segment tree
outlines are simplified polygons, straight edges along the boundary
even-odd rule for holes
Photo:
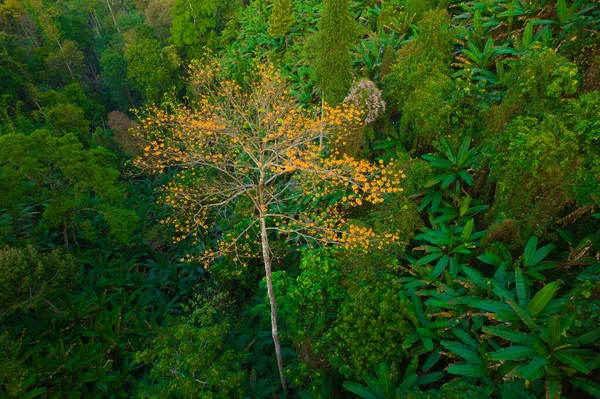
[[[294,22],[293,0],[275,0],[269,19],[269,35],[276,37],[281,37],[286,35],[290,27]]]
[[[79,229],[87,238],[92,239],[99,229],[98,220],[91,222],[99,216],[106,222],[112,235],[122,242],[127,242],[137,218],[135,212],[123,206],[125,195],[118,183],[119,171],[109,164],[115,162],[115,157],[103,148],[85,150],[79,140],[71,133],[58,137],[46,130],[38,130],[27,136],[20,134],[11,134],[0,136],[0,208],[6,208],[13,211],[24,203],[40,211],[38,230],[48,230],[55,227],[62,229],[64,246],[68,249],[70,238],[76,239],[75,228]]]
[[[47,299],[52,293],[70,285],[77,280],[78,266],[75,258],[59,250],[55,250],[49,253],[39,253],[33,246],[29,245],[25,248],[16,248],[6,247],[0,249],[0,318],[16,311],[26,312],[34,309]]]
[[[342,100],[346,95],[352,81],[352,74],[350,62],[350,48],[358,36],[358,29],[350,14],[348,0],[324,0],[317,33],[310,38],[308,45],[308,55],[311,62],[324,99],[328,103],[335,104]]]
[[[179,69],[179,65],[180,61],[172,45],[163,49],[159,40],[147,38],[136,42],[128,47],[125,52],[125,58],[127,62],[127,78],[132,81],[132,86],[138,90],[148,99],[155,100],[166,91],[170,85],[176,84],[176,75]]]
[[[217,35],[218,31],[223,28],[225,19],[223,14],[230,12],[237,3],[232,1],[212,0],[174,0],[173,6],[171,10],[172,15],[171,40],[175,45],[183,49],[187,52],[188,58],[200,57],[204,45],[210,48],[216,47]]]
[[[362,112],[347,104],[334,108],[325,107],[325,116],[317,118],[311,111],[300,108],[290,95],[282,78],[271,65],[259,68],[256,80],[246,92],[232,80],[219,80],[219,65],[208,65],[191,64],[191,82],[200,93],[199,99],[189,105],[166,104],[162,107],[152,106],[140,113],[139,136],[147,142],[144,155],[136,160],[137,165],[148,170],[161,172],[168,167],[176,167],[179,171],[171,182],[164,186],[164,202],[173,209],[173,215],[164,221],[175,226],[177,242],[190,237],[196,245],[216,219],[221,219],[235,208],[236,216],[246,219],[239,231],[224,233],[215,248],[206,248],[199,256],[188,255],[188,260],[201,260],[207,268],[211,260],[227,255],[246,267],[249,258],[262,256],[270,305],[272,334],[282,386],[286,390],[277,323],[277,306],[273,291],[271,241],[274,235],[315,244],[342,244],[349,248],[362,248],[394,242],[397,238],[393,233],[379,237],[371,228],[348,222],[347,210],[365,203],[377,204],[384,201],[383,195],[400,191],[399,182],[403,175],[380,163],[376,165],[364,160],[356,160],[336,150],[350,132],[350,126],[361,124]],[[318,144],[323,131],[328,133],[329,154]],[[303,205],[308,199],[312,205]]]

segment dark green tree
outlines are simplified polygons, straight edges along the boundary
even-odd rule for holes
[[[30,245],[25,248],[14,248],[8,247],[0,249],[0,317],[16,311],[28,311],[34,309],[56,290],[70,285],[77,280],[78,266],[75,258],[58,250],[47,253],[40,253]]]

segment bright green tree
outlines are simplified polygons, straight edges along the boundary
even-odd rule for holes
[[[112,235],[120,241],[128,241],[132,229],[137,219],[135,212],[124,207],[125,194],[118,183],[119,171],[110,164],[115,162],[115,157],[103,148],[85,150],[79,140],[71,133],[58,137],[46,130],[38,130],[27,136],[20,134],[8,134],[0,137],[0,209],[5,207],[14,212],[18,211],[19,203],[25,203],[39,210],[41,214],[36,226],[38,230],[58,229],[62,234],[64,244],[67,248],[71,239],[82,235],[92,240],[102,229],[100,219],[105,222]]]
[[[127,77],[131,82],[132,86],[145,96],[145,99],[156,100],[173,85],[177,83],[180,60],[172,46],[163,49],[160,41],[156,39],[146,38],[129,46],[125,53],[125,58],[127,62]]]
[[[216,47],[217,41],[217,34],[224,25],[225,20],[224,16],[233,9],[234,1],[229,0],[225,1],[221,0],[174,0],[173,6],[171,10],[172,14],[171,41],[178,47],[184,49],[187,53],[188,57],[199,57],[204,46],[211,48]]]
[[[294,17],[293,2],[292,0],[275,0],[269,19],[269,35],[276,37],[280,37],[285,36],[288,32],[290,27],[295,21]]]
[[[352,81],[352,73],[350,63],[350,49],[358,35],[358,28],[350,14],[348,0],[324,0],[320,19],[318,25],[318,31],[309,39],[308,48],[308,55],[325,101],[332,105],[339,103],[346,95]]]

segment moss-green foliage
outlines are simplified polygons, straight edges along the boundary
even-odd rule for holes
[[[569,101],[554,112],[548,111],[539,117],[519,117],[509,124],[494,146],[488,150],[492,162],[493,176],[499,185],[496,207],[497,211],[521,221],[526,233],[547,234],[555,226],[576,201],[576,206],[583,206],[593,203],[592,197],[600,195],[600,166],[598,162],[600,155],[600,95],[596,92]]]
[[[354,292],[350,291],[339,309],[339,314],[334,324],[331,341],[335,343],[329,351],[328,358],[332,365],[338,369],[340,373],[346,377],[353,377],[361,375],[382,361],[393,362],[400,362],[406,355],[400,341],[399,329],[408,322],[407,317],[407,310],[397,298],[397,294],[401,287],[392,276],[385,276],[378,280],[366,282],[368,286],[362,287]]]
[[[397,362],[403,359],[405,353],[394,337],[398,336],[398,327],[406,322],[406,310],[396,297],[399,286],[392,275],[372,269],[361,270],[365,258],[334,251],[312,250],[303,252],[300,274],[294,280],[277,275],[279,296],[280,313],[285,323],[289,338],[299,354],[301,360],[316,366],[334,370],[347,377],[358,377],[382,361]],[[380,347],[380,342],[389,342],[384,349]],[[385,265],[385,258],[380,259]]]
[[[442,134],[447,132],[451,122],[452,104],[448,104],[448,100],[452,93],[454,87],[451,77],[450,65],[454,40],[449,17],[445,10],[427,12],[419,24],[419,34],[400,49],[396,64],[392,68],[392,72],[384,78],[384,94],[386,99],[401,112],[401,133],[405,142],[422,143],[427,144]]]
[[[206,46],[215,49],[218,43],[218,34],[223,28],[227,18],[235,9],[237,5],[237,1],[227,0],[223,1],[217,0],[174,0],[172,10],[171,41],[177,46],[184,49],[190,59],[197,58],[202,55],[202,48]]]
[[[127,77],[134,88],[141,92],[147,100],[156,101],[173,86],[177,86],[178,82],[177,78],[180,64],[180,60],[173,47],[163,49],[159,40],[150,38],[146,38],[132,44],[125,50],[125,58],[127,62]]]
[[[498,116],[491,121],[501,125],[497,129],[502,129],[502,123],[519,114],[532,114],[539,113],[555,105],[564,96],[571,96],[576,93],[581,82],[577,67],[566,58],[558,54],[555,50],[538,46],[534,47],[520,58],[509,63],[509,68],[501,80],[502,84],[507,88],[504,100],[499,107]]]
[[[48,253],[40,253],[30,245],[24,248],[15,248],[7,247],[0,249],[0,318],[16,311],[26,312],[36,308],[56,291],[72,286],[77,279],[79,268],[74,257],[59,250]]]
[[[136,354],[136,361],[153,366],[148,377],[150,381],[145,387],[141,389],[139,395],[144,398],[188,397],[224,399],[240,396],[241,391],[240,387],[245,375],[241,370],[241,362],[245,356],[227,346],[226,338],[233,326],[226,320],[219,320],[218,308],[224,305],[225,296],[219,295],[209,301],[201,301],[191,315],[173,320],[159,331],[158,335],[146,349]]]
[[[38,130],[27,136],[20,134],[5,135],[0,137],[0,184],[3,188],[0,197],[0,204],[10,210],[16,215],[19,211],[21,201],[25,200],[37,207],[41,214],[37,221],[39,228],[61,229],[64,239],[64,245],[68,244],[75,228],[81,229],[91,241],[99,234],[98,227],[92,228],[90,219],[101,217],[107,224],[112,235],[123,243],[129,241],[131,230],[138,219],[132,210],[122,207],[124,200],[124,192],[117,182],[119,172],[112,164],[115,157],[103,148],[86,150],[73,134],[57,137],[47,130]]]
[[[346,95],[352,81],[352,72],[350,66],[350,48],[357,38],[358,34],[358,27],[350,15],[348,0],[324,0],[317,31],[310,39],[308,46],[308,56],[324,100],[328,103],[334,105],[341,101]]]
[[[269,34],[275,37],[280,37],[286,35],[290,27],[294,22],[293,0],[275,0],[269,19]]]
[[[600,296],[600,143],[600,57],[600,6],[597,1],[415,0],[123,0],[0,0],[0,379],[0,398],[202,397],[265,398],[279,396],[278,378],[263,292],[255,289],[262,276],[260,258],[242,267],[229,258],[219,259],[210,272],[181,260],[194,249],[184,240],[172,246],[171,231],[157,221],[168,216],[156,203],[154,189],[177,172],[169,169],[154,181],[141,178],[115,143],[128,142],[131,155],[142,149],[126,130],[137,122],[126,113],[169,92],[184,103],[185,82],[179,77],[192,58],[203,57],[205,45],[221,63],[223,77],[247,85],[249,69],[271,61],[292,84],[292,94],[305,106],[319,106],[322,98],[333,103],[345,97],[353,76],[370,78],[384,94],[387,109],[348,143],[367,160],[391,162],[406,173],[404,193],[388,200],[386,206],[352,208],[351,220],[397,234],[405,245],[398,250],[384,247],[367,253],[332,250],[294,251],[283,235],[271,235],[286,377],[292,387],[286,398],[350,398],[347,378],[366,385],[380,398],[559,398],[600,397],[598,352]],[[204,239],[209,242],[248,227],[234,207]],[[180,304],[201,290],[206,285],[215,300],[188,309]],[[376,392],[383,378],[381,360],[394,364],[392,391]],[[420,156],[437,148],[443,153]],[[226,301],[219,292],[232,293]]]

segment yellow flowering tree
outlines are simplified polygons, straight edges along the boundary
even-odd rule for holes
[[[166,104],[149,107],[139,112],[137,134],[147,143],[143,155],[135,161],[143,169],[161,173],[166,167],[176,167],[178,171],[173,180],[163,187],[163,201],[172,208],[172,215],[163,222],[173,225],[177,234],[175,241],[190,239],[197,245],[217,219],[227,215],[232,208],[250,221],[240,232],[223,234],[217,244],[189,257],[189,261],[202,261],[207,268],[214,259],[227,256],[246,267],[248,258],[262,257],[271,309],[272,334],[282,386],[286,390],[277,323],[277,306],[273,291],[270,240],[277,236],[319,245],[341,244],[348,248],[367,251],[369,247],[390,244],[399,239],[393,234],[378,235],[372,228],[355,225],[347,219],[349,210],[364,203],[378,204],[384,201],[384,194],[402,191],[399,184],[404,175],[391,165],[377,164],[351,158],[340,151],[352,130],[362,123],[363,112],[348,104],[333,108],[325,106],[320,114],[300,107],[288,93],[285,82],[271,65],[258,68],[256,78],[247,91],[231,80],[221,80],[218,64],[193,63],[190,67],[190,82],[196,91],[197,99],[185,105]],[[291,206],[310,197],[312,206]]]

